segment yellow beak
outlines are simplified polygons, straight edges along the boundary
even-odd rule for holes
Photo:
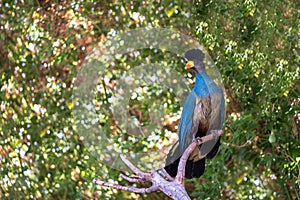
[[[185,67],[185,69],[189,69],[193,67],[194,67],[194,62],[192,61],[188,61]]]

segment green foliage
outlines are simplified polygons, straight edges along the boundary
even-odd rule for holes
[[[1,1],[0,6],[0,90],[0,107],[1,113],[0,138],[0,199],[90,199],[94,198],[107,199],[134,199],[138,198],[161,199],[166,198],[161,194],[138,195],[102,188],[92,184],[92,178],[98,178],[123,184],[129,184],[117,178],[119,171],[111,169],[105,163],[96,161],[83,144],[84,138],[77,135],[77,128],[72,115],[74,106],[72,95],[74,84],[73,80],[86,57],[98,43],[106,41],[114,31],[120,32],[139,27],[169,27],[196,38],[209,52],[221,73],[226,91],[227,109],[225,131],[218,156],[208,163],[204,176],[200,179],[186,181],[188,192],[197,199],[300,199],[298,174],[300,167],[300,149],[299,132],[300,114],[299,83],[300,39],[299,10],[297,1],[258,1],[254,0],[210,1],[205,0],[187,1],[116,1],[112,0],[100,1],[31,1]],[[167,121],[163,130],[154,130],[157,137],[138,141],[117,128],[109,110],[112,103],[108,101],[115,93],[113,87],[124,73],[148,59],[150,63],[162,62],[176,70],[184,77],[183,61],[171,54],[161,51],[155,52],[150,49],[139,50],[140,56],[127,55],[114,59],[114,66],[103,72],[105,80],[99,82],[96,97],[98,104],[99,124],[105,133],[112,134],[116,144],[121,145],[123,150],[148,151],[164,142],[168,142],[168,132],[176,132],[177,121],[164,116]],[[146,92],[131,99],[130,105],[140,112],[144,123],[148,123],[149,102],[157,101],[166,106],[165,115],[179,119],[180,107],[173,93],[155,85],[151,87],[140,85]],[[145,162],[153,162],[150,157]]]

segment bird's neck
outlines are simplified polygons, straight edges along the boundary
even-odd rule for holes
[[[195,92],[197,96],[202,97],[211,95],[210,94],[210,92],[208,86],[212,80],[211,79],[206,73],[196,73],[196,80],[194,88],[194,92]]]

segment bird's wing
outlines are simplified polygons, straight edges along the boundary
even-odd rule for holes
[[[218,130],[222,129],[224,121],[225,105],[225,101],[222,89],[219,87],[218,87],[214,90],[216,90],[211,96],[211,105],[212,109],[211,110],[210,121],[210,125],[209,130]]]
[[[209,122],[210,120],[210,125],[207,131],[206,135],[211,134],[211,130],[221,130],[223,126],[224,118],[225,106],[225,102],[223,92],[219,92],[221,93],[215,93],[215,94],[211,96],[211,107],[212,107]],[[219,148],[220,142],[220,138],[216,138],[214,139],[209,141],[205,143],[201,146],[200,153],[200,157],[204,157],[205,156],[210,159],[212,159],[217,153]]]
[[[193,138],[193,136],[197,131],[198,125],[194,123],[193,122],[193,118],[194,112],[196,105],[197,98],[195,93],[193,89],[188,96],[186,100],[182,111],[179,127],[178,133],[179,139],[180,148],[180,152],[183,153],[183,152],[191,142]]]
[[[196,107],[196,111],[198,106],[196,105],[198,101],[198,105],[199,103],[199,97],[198,99],[193,89],[186,99],[181,115],[178,131],[178,133],[179,141],[174,144],[167,157],[167,164],[168,166],[171,162],[172,163],[182,156],[182,155],[184,151],[192,141],[196,134],[198,130],[199,122],[199,121],[195,122],[193,119],[195,113],[194,112]],[[190,156],[190,160],[197,156],[198,152]]]

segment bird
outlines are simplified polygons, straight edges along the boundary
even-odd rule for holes
[[[178,140],[171,148],[167,156],[165,169],[170,176],[174,178],[177,174],[178,166],[182,154],[191,142],[198,137],[202,137],[208,134],[213,130],[221,130],[224,122],[225,104],[224,94],[222,88],[216,84],[216,83],[207,73],[204,61],[205,55],[200,49],[190,49],[185,53],[185,57],[188,61],[185,67],[188,70],[192,70],[195,74],[195,82],[194,87],[190,92],[186,99],[182,110],[178,130]],[[205,163],[206,159],[212,159],[217,154],[220,144],[220,137],[207,142],[199,146],[190,154],[186,164],[185,177],[189,179],[194,178],[198,178],[203,175],[205,168]]]

